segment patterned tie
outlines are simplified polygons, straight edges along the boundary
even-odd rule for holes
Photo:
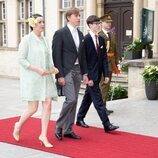
[[[99,36],[95,35],[96,48],[97,56],[99,52],[99,51],[98,38],[98,37]]]

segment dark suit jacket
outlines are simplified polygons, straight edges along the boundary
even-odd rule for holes
[[[86,61],[84,52],[83,45],[84,38],[82,32],[78,30],[79,37],[80,41],[80,43],[78,51],[77,52],[76,47],[73,38],[69,29],[67,26],[64,27],[56,31],[53,37],[52,46],[52,52],[54,65],[59,69],[59,73],[56,76],[56,78],[63,77],[65,77],[70,71],[73,67],[78,57],[81,71],[82,75],[83,74],[87,73],[86,65]]]
[[[88,77],[89,79],[94,81],[95,82],[99,82],[101,78],[101,74],[103,73],[104,77],[108,77],[108,64],[106,51],[106,47],[105,42],[103,37],[99,36],[99,53],[97,54],[95,46],[92,38],[90,34],[88,33],[84,38],[85,51],[87,64],[88,73]]]

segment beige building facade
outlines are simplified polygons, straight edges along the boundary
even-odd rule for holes
[[[65,25],[66,22],[64,16],[67,9],[73,6],[79,8],[81,12],[81,24],[79,27],[84,34],[87,33],[86,18],[90,15],[95,14],[99,16],[104,15],[104,6],[105,0],[52,0],[54,1],[48,0],[0,0],[0,76],[5,76],[19,78],[18,51],[18,45],[22,37],[30,31],[27,21],[27,19],[31,14],[35,13],[39,13],[43,15],[45,19],[45,31],[44,33],[48,40],[51,48],[51,44],[53,35],[56,30]],[[133,4],[134,8],[133,13],[134,13],[133,18],[133,22],[134,26],[133,31],[133,37],[138,37],[140,34],[140,25],[141,9],[144,7],[151,9],[155,11],[154,26],[154,57],[158,57],[158,18],[157,20],[158,12],[158,0],[133,0]]]

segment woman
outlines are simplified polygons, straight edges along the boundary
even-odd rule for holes
[[[57,93],[55,83],[52,74],[53,72],[54,74],[58,73],[58,69],[54,67],[51,63],[49,48],[48,44],[44,36],[42,36],[42,32],[44,31],[44,21],[42,16],[38,14],[34,14],[31,18],[28,19],[30,27],[32,31],[28,35],[24,36],[19,46],[19,51],[20,57],[19,61],[21,68],[20,78],[21,90],[22,99],[25,101],[28,101],[28,105],[26,110],[25,111],[21,116],[18,122],[16,122],[14,127],[13,136],[16,141],[20,141],[20,132],[24,123],[25,123],[27,119],[33,115],[37,110],[38,109],[39,101],[41,101],[43,106],[41,122],[41,133],[39,137],[39,141],[46,147],[53,147],[53,145],[48,141],[47,136],[48,123],[49,123],[51,112],[51,101],[53,100],[57,100]]]

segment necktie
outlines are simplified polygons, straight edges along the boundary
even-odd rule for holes
[[[109,42],[107,44],[107,51],[110,51],[111,43],[111,39],[110,32],[107,32],[107,33],[109,40],[108,39]]]
[[[107,32],[108,37],[110,42],[111,42],[111,39],[110,32]]]
[[[96,34],[95,37],[96,49],[97,55],[99,52],[99,47],[98,40],[98,36]]]

